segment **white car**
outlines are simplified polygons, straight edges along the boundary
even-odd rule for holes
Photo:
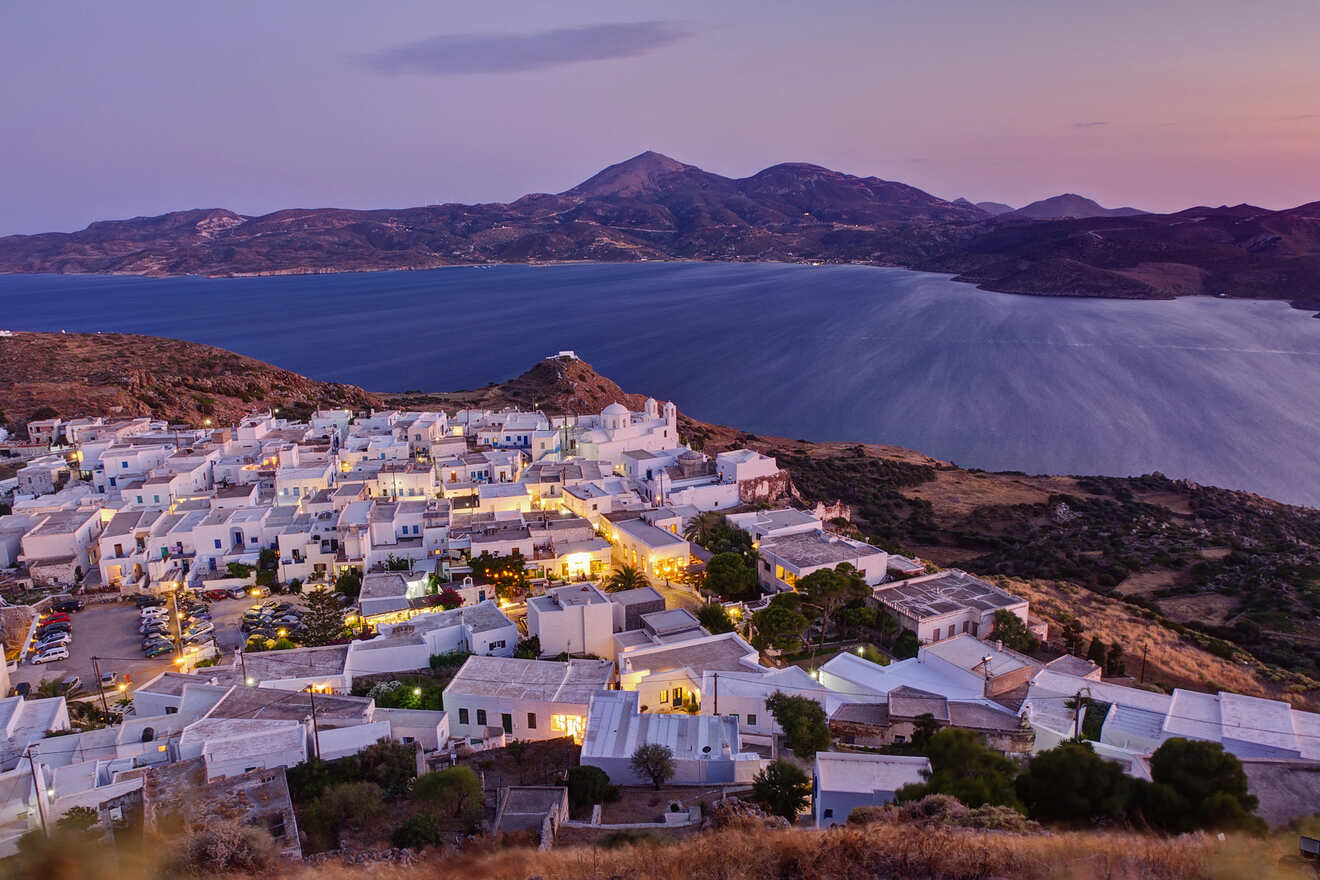
[[[40,639],[35,643],[34,648],[38,653],[47,649],[66,646],[71,643],[72,638],[69,632],[50,636]]]
[[[69,659],[69,652],[67,647],[57,647],[43,651],[30,661],[35,664],[42,664],[65,660]]]
[[[192,642],[204,639],[210,636],[214,630],[213,624],[209,622],[205,622],[188,630],[183,635],[184,642]]]
[[[142,618],[145,619],[153,617],[164,617],[168,616],[168,611],[162,607],[155,606],[151,606],[143,609],[140,613]]]

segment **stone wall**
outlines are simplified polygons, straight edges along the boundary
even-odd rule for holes
[[[771,504],[788,499],[792,493],[791,478],[786,470],[781,469],[772,475],[739,481],[738,486],[740,504],[751,505],[762,503]]]

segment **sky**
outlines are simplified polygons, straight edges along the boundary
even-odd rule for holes
[[[730,177],[746,176],[776,162],[801,161],[912,184],[941,197],[1023,203],[1064,192],[1155,211],[1244,202],[1280,209],[1320,199],[1320,5],[1313,0],[911,0],[665,0],[656,3],[621,0],[378,0],[227,0],[221,3],[51,0],[43,3],[5,3],[0,17],[0,234],[77,230],[96,220],[218,206],[253,215],[288,207],[397,207],[433,203],[509,201],[527,192],[562,192],[607,165],[649,149]]]

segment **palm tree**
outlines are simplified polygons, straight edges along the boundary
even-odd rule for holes
[[[651,586],[650,582],[644,573],[633,565],[623,565],[616,568],[604,582],[603,587],[610,592],[616,592]]]
[[[725,525],[724,516],[714,511],[705,511],[692,518],[684,528],[683,537],[687,540],[705,547],[711,544]]]

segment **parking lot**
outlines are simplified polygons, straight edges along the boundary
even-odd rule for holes
[[[92,657],[99,657],[101,673],[117,672],[121,681],[128,677],[130,689],[173,667],[173,655],[168,654],[149,659],[142,657],[140,628],[141,612],[132,601],[117,603],[90,605],[83,610],[71,614],[72,636],[68,659],[35,666],[26,660],[11,677],[11,683],[28,682],[34,688],[44,679],[62,679],[69,675],[77,675],[82,683],[81,696],[96,696]],[[238,628],[243,612],[257,600],[246,597],[209,602],[216,642],[227,660],[244,639]]]

